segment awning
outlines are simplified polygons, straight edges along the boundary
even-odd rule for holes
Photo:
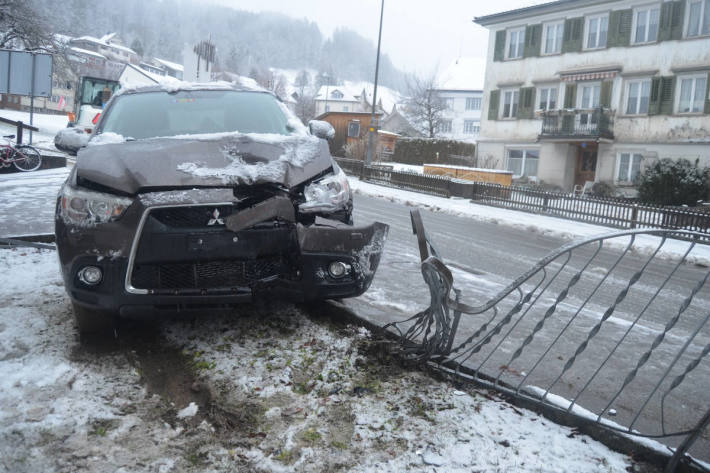
[[[564,82],[572,82],[583,81],[598,80],[613,79],[619,72],[615,70],[613,71],[596,72],[578,73],[566,75],[561,75],[561,80]]]

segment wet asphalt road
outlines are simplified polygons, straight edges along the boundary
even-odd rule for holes
[[[529,370],[562,328],[603,273],[600,268],[610,266],[620,254],[618,250],[603,250],[582,279],[518,359],[509,366],[510,356],[531,331],[543,312],[530,313],[495,351],[485,350],[465,363],[495,377],[507,366],[500,378],[517,386],[527,374],[524,384],[547,388],[629,278],[647,260],[645,255],[627,255],[594,300],[589,310],[582,311],[534,371]],[[438,212],[422,211],[427,231],[445,260],[453,268],[456,286],[462,289],[466,303],[480,304],[492,297],[541,258],[568,241],[500,225],[479,222]],[[412,234],[408,206],[359,195],[355,197],[355,222],[364,224],[377,219],[391,226],[384,256],[372,287],[362,297],[345,301],[359,315],[381,325],[408,317],[427,306],[428,291],[421,276],[415,238]],[[581,405],[596,413],[603,409],[626,375],[677,311],[680,302],[708,269],[684,264],[637,325],[629,332],[624,342],[579,399]],[[0,237],[52,232],[56,194],[68,171],[64,169],[22,174],[0,174]],[[553,387],[552,392],[568,398],[574,397],[611,350],[672,267],[670,262],[661,260],[653,263],[567,373]],[[611,406],[618,414],[609,420],[628,425],[663,372],[664,362],[675,355],[686,337],[706,314],[710,304],[710,289],[706,286],[658,347],[635,379]],[[679,387],[669,394],[664,411],[667,429],[680,431],[693,425],[710,404],[708,389],[710,362],[706,357]],[[668,384],[710,341],[710,327],[705,325],[659,390],[660,394],[666,391]],[[634,427],[643,432],[660,433],[660,395],[655,394]],[[542,301],[543,310],[551,305],[552,299],[585,261],[588,252],[572,259],[561,273],[561,282]],[[458,342],[477,329],[485,318],[481,316],[464,316],[459,331]],[[697,456],[710,461],[710,433],[706,432],[692,452]],[[503,307],[511,308],[512,302],[505,299]]]

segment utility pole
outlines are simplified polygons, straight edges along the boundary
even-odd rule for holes
[[[381,10],[379,30],[377,52],[375,76],[372,106],[371,120],[369,130],[369,139],[367,153],[367,159],[366,164],[371,165],[373,156],[374,140],[375,133],[379,127],[376,116],[377,91],[379,67],[381,40],[384,5],[384,0],[381,0]]]

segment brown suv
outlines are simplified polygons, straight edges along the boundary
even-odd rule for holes
[[[152,87],[121,91],[107,105],[86,148],[79,151],[76,164],[59,193],[56,215],[56,238],[65,286],[73,303],[79,331],[86,332],[105,327],[115,317],[141,317],[150,314],[216,307],[220,308],[266,296],[300,301],[358,296],[369,287],[378,264],[388,229],[381,222],[362,227],[352,227],[352,197],[345,175],[330,156],[325,138],[331,137],[334,129],[324,122],[312,122],[307,129],[270,92],[215,85],[187,86],[171,89]]]

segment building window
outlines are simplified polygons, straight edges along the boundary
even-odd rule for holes
[[[344,95],[339,91],[338,90],[334,90],[331,94],[331,97],[334,99],[342,99]]]
[[[478,134],[480,131],[480,122],[472,120],[465,120],[464,123],[464,133],[467,134]]]
[[[501,108],[502,110],[502,118],[515,118],[517,115],[519,92],[516,88],[516,90],[510,90],[504,91],[502,99],[503,103]]]
[[[641,163],[643,156],[637,153],[619,153],[617,161],[617,182],[634,183],[640,174]]]
[[[480,110],[481,108],[481,98],[475,97],[469,97],[467,98],[466,99],[466,110]]]
[[[508,30],[507,38],[506,59],[514,59],[521,58],[523,54],[524,40],[525,32],[525,28],[518,28],[516,29]]]
[[[452,121],[450,120],[441,120],[438,127],[438,131],[441,133],[451,133],[452,131]]]
[[[633,42],[637,44],[657,41],[657,35],[658,37],[660,8],[657,6],[652,7],[648,7],[636,10],[634,17],[635,26],[633,29],[634,33]]]
[[[538,89],[539,91],[538,110],[555,110],[557,103],[558,89],[555,87],[543,87]]]
[[[603,15],[601,16],[594,16],[587,19],[586,49],[594,49],[606,47],[608,28],[608,15]]]
[[[682,76],[678,78],[680,84],[677,101],[677,113],[699,113],[703,111],[704,107],[705,92],[707,85],[707,75],[699,75],[697,76]]]
[[[325,108],[325,112],[329,112],[330,110],[330,105],[327,105],[326,103]]]
[[[648,109],[650,96],[651,80],[649,79],[644,79],[642,80],[636,80],[628,82],[627,93],[627,101],[626,114],[648,114]]]
[[[344,106],[343,108],[343,112],[349,112],[349,108],[348,106]]]
[[[348,125],[348,137],[359,137],[360,135],[360,124],[359,120],[354,120],[356,121],[350,121]]]
[[[710,34],[710,0],[690,0],[688,4],[688,25],[687,36],[691,37]]]
[[[443,98],[442,100],[446,109],[449,110],[453,110],[454,108],[454,98]]]
[[[564,23],[562,21],[557,23],[545,25],[544,32],[544,37],[542,43],[544,47],[543,52],[545,54],[559,54],[561,51]]]
[[[539,156],[539,150],[535,149],[509,149],[507,157],[507,170],[512,172],[515,178],[523,176],[535,178],[537,175]]]

